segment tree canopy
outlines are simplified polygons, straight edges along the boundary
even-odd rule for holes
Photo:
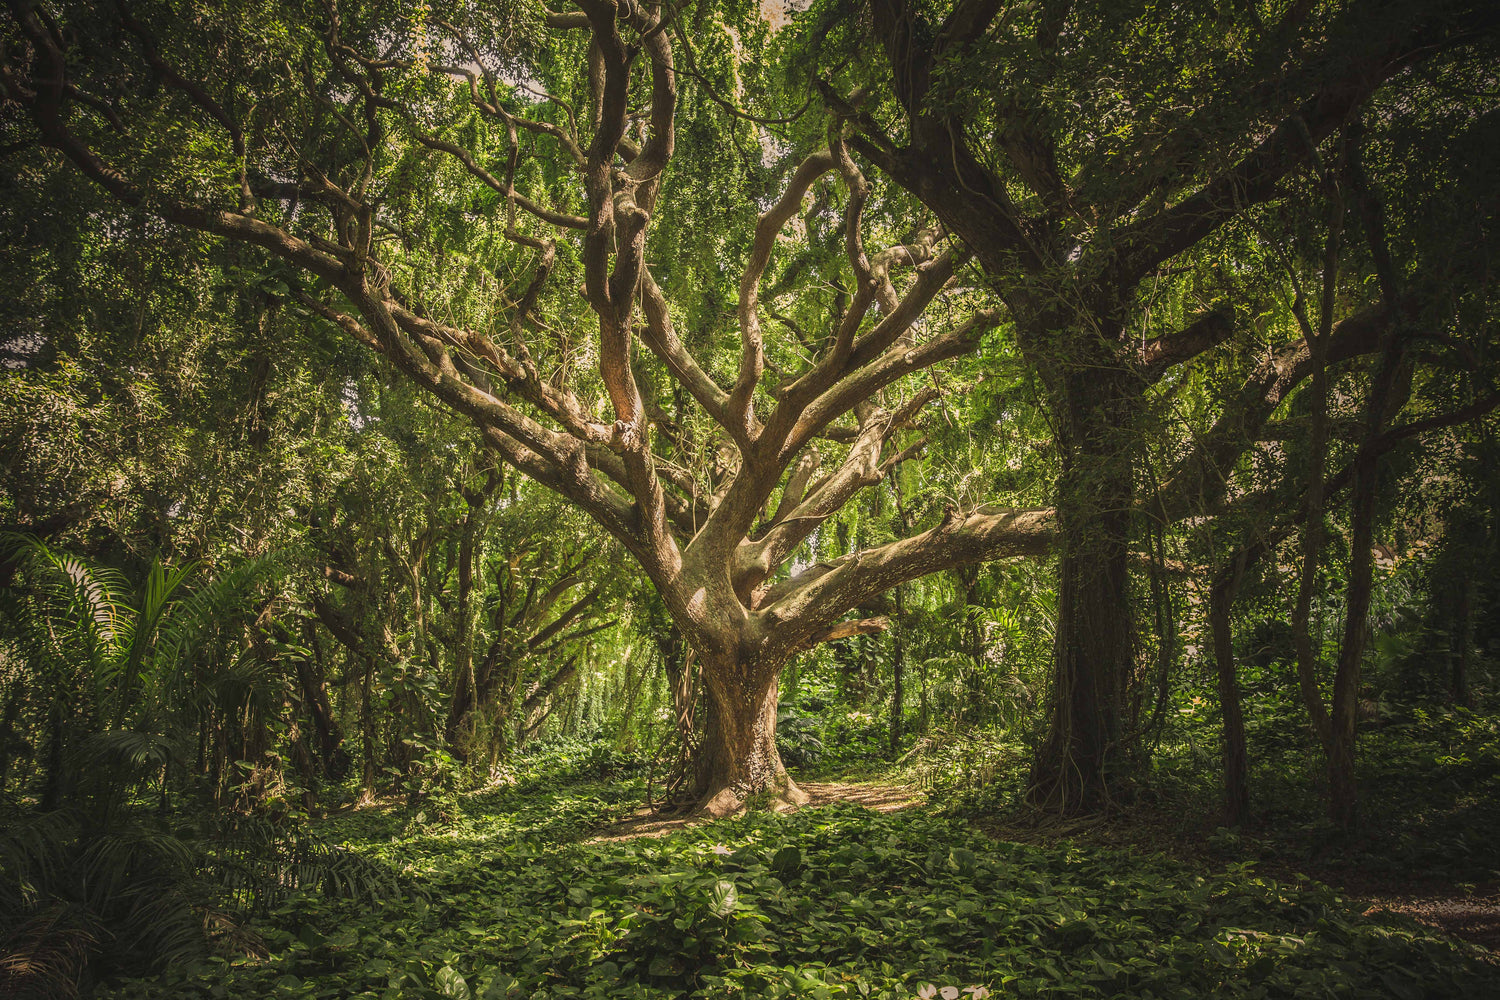
[[[0,791],[14,762],[50,809],[85,784],[73,751],[132,727],[176,748],[138,758],[140,787],[171,797],[174,766],[240,809],[291,808],[342,782],[422,800],[463,774],[496,778],[540,735],[611,718],[619,748],[652,741],[666,798],[710,816],[808,798],[788,771],[822,747],[790,692],[826,671],[854,714],[885,713],[871,746],[900,759],[940,723],[1026,733],[1026,801],[1050,815],[1097,814],[1130,799],[1190,684],[1217,700],[1225,820],[1251,813],[1251,701],[1271,664],[1305,716],[1335,826],[1358,824],[1356,742],[1370,675],[1389,653],[1391,582],[1420,562],[1428,637],[1442,634],[1449,696],[1469,701],[1495,591],[1478,568],[1494,547],[1495,249],[1500,140],[1494,73],[1500,12],[1472,0],[1156,4],[950,0],[504,3],[12,0],[5,18],[0,88],[4,302],[0,585],[17,624],[6,632]]]

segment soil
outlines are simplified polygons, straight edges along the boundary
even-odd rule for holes
[[[810,808],[841,802],[850,802],[878,812],[893,812],[926,802],[925,793],[911,787],[872,782],[833,782],[799,781],[797,786],[809,796],[809,801],[800,808]],[[663,815],[643,806],[626,819],[608,828],[589,842],[613,842],[645,837],[659,837],[705,821],[704,817],[689,815]]]
[[[1488,961],[1500,966],[1500,890],[1481,896],[1434,895],[1424,892],[1416,895],[1404,894],[1360,894],[1361,901],[1368,904],[1364,912],[1368,916],[1383,911],[1408,915],[1425,925],[1438,929],[1451,936],[1480,946],[1489,952]]]

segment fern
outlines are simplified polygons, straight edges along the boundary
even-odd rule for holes
[[[401,893],[396,879],[385,869],[295,830],[260,827],[242,820],[194,838],[172,835],[131,807],[135,794],[188,757],[187,739],[206,703],[229,715],[266,714],[279,696],[266,679],[267,664],[242,649],[226,669],[206,678],[195,675],[197,654],[217,639],[248,592],[279,569],[275,556],[248,561],[189,592],[187,582],[198,567],[154,563],[137,591],[117,572],[56,551],[34,538],[0,536],[0,548],[17,555],[23,584],[7,597],[8,650],[20,666],[19,683],[31,684],[52,722],[55,746],[71,746],[51,767],[69,772],[57,787],[71,789],[67,807],[37,815],[10,817],[0,833],[0,995],[73,996],[82,977],[112,972],[147,973],[165,964],[237,946],[262,947],[239,923],[289,892],[304,889],[375,898]]]
[[[13,819],[0,839],[0,995],[69,996],[86,967],[97,973],[122,972],[139,975],[216,950],[264,950],[257,937],[242,926],[249,917],[266,914],[293,893],[306,892],[370,902],[401,898],[413,892],[403,879],[386,867],[296,826],[275,824],[257,817],[239,817],[213,823],[202,837],[177,836],[137,819],[114,820],[102,828],[95,817],[73,809]]]
[[[277,906],[291,892],[316,891],[329,896],[371,902],[401,898],[413,891],[398,876],[385,867],[339,845],[335,845],[298,826],[279,824],[254,816],[228,820],[216,831],[210,852],[203,859],[201,873],[213,879],[227,892],[234,906],[247,914],[263,913]]]
[[[100,930],[85,912],[62,901],[55,901],[7,929],[0,937],[0,997],[73,998],[78,996],[77,985],[100,938]]]
[[[176,612],[162,622],[157,640],[159,663],[149,680],[150,687],[142,692],[143,700],[157,704],[185,706],[193,679],[190,675],[194,655],[213,639],[224,621],[231,619],[247,593],[257,586],[275,578],[285,570],[285,556],[278,552],[272,552],[236,564],[193,590],[179,597]]]

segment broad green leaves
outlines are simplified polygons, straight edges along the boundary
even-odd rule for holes
[[[1160,859],[1066,847],[1039,848],[993,841],[948,821],[914,812],[882,816],[847,806],[805,811],[792,817],[758,813],[653,839],[578,844],[579,828],[556,828],[539,840],[520,831],[547,829],[545,816],[570,800],[539,801],[534,794],[489,798],[449,835],[391,841],[370,827],[365,849],[406,859],[430,889],[430,902],[388,903],[376,912],[305,898],[276,918],[278,926],[338,927],[313,943],[293,933],[276,938],[267,964],[172,978],[172,995],[385,996],[584,998],[790,997],[875,998],[1018,996],[1087,997],[1126,996],[1267,998],[1343,991],[1377,997],[1473,995],[1495,984],[1495,973],[1407,922],[1362,920],[1326,889],[1276,884],[1242,868],[1200,877]],[[121,986],[114,997],[144,996],[144,983]]]

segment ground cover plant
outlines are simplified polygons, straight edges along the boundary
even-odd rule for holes
[[[1068,997],[1288,997],[1346,995],[1396,998],[1478,996],[1500,987],[1500,970],[1478,952],[1399,916],[1363,917],[1333,890],[1305,880],[1263,878],[1250,863],[1202,870],[1156,855],[1061,843],[1042,846],[998,841],[928,805],[885,815],[850,805],[810,808],[790,816],[761,811],[651,837],[603,841],[591,838],[637,804],[640,784],[551,777],[544,785],[507,788],[464,797],[453,821],[440,823],[401,807],[345,814],[319,828],[406,878],[408,894],[371,909],[308,893],[287,899],[257,925],[267,957],[224,957],[102,990],[106,997],[798,997],[1045,996]]]
[[[1472,944],[1500,948],[1500,93],[1500,5],[1484,0],[8,0],[0,20],[0,994],[78,999],[93,995],[569,996],[1434,995],[1497,990],[1474,952],[1375,910],[1411,913]]]

